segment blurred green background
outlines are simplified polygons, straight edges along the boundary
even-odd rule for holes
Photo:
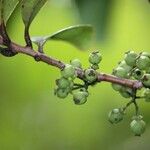
[[[141,112],[144,116],[144,119],[147,123],[147,128],[145,133],[140,137],[134,137],[130,131],[129,124],[135,108],[131,107],[125,117],[124,121],[116,125],[111,125],[107,120],[107,114],[112,109],[126,104],[127,100],[121,97],[117,92],[113,91],[109,83],[101,83],[90,89],[90,96],[87,103],[81,106],[74,106],[71,95],[67,99],[61,100],[54,96],[53,91],[55,84],[55,79],[60,77],[59,70],[43,63],[38,63],[28,56],[18,55],[12,58],[6,58],[0,55],[0,132],[0,150],[98,150],[102,149],[109,150],[150,150],[150,121],[149,117],[150,111],[150,104],[140,101]],[[91,47],[86,51],[80,51],[68,43],[60,42],[50,42],[46,44],[45,51],[48,55],[52,56],[66,62],[74,58],[79,58],[83,63],[84,67],[88,66],[88,53],[94,49],[99,49],[103,56],[103,60],[101,64],[100,71],[107,73],[111,73],[118,61],[122,59],[125,52],[131,49],[137,52],[144,51],[150,51],[150,5],[147,0],[107,0],[107,6],[103,2],[103,7],[95,7],[102,5],[102,1],[84,2],[81,4],[76,1],[66,0],[51,0],[44,7],[37,16],[32,25],[30,30],[32,36],[50,34],[62,28],[81,23],[92,23],[95,27],[97,38]],[[12,39],[17,43],[24,44],[23,35],[23,25],[18,9],[9,22],[8,27],[9,33]]]

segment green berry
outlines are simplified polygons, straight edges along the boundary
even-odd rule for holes
[[[133,94],[133,90],[132,89],[127,87],[123,87],[119,92],[124,98],[130,98]]]
[[[115,124],[121,121],[122,119],[123,121],[123,116],[124,114],[122,109],[114,109],[110,112],[109,112],[108,116],[109,120],[110,123]]]
[[[130,98],[131,96],[128,92],[124,91],[119,91],[120,94],[125,98]]]
[[[93,64],[92,63],[91,68],[95,70],[99,69],[99,65],[95,64]]]
[[[74,78],[75,74],[75,68],[71,65],[67,64],[63,70],[61,71],[61,75],[65,78]]]
[[[146,124],[142,119],[134,119],[130,124],[131,131],[133,132],[135,136],[139,136],[144,133]]]
[[[69,92],[68,89],[63,89],[59,88],[55,90],[55,95],[56,93],[57,97],[62,98],[66,98],[67,97]]]
[[[145,87],[150,87],[150,74],[145,74],[142,79],[142,82]]]
[[[132,74],[135,79],[139,80],[143,77],[144,73],[144,72],[138,69],[135,69],[133,73]]]
[[[146,52],[143,52],[139,55],[144,56],[146,56],[150,58],[150,53]]]
[[[115,85],[113,82],[112,87],[115,91],[119,91],[124,87],[122,85],[116,84]]]
[[[148,102],[150,102],[150,89],[148,88],[144,90],[143,95],[145,97],[145,101]]]
[[[121,67],[117,67],[113,72],[114,75],[121,78],[128,78],[128,73],[125,69]]]
[[[130,51],[126,53],[125,56],[125,60],[127,64],[127,65],[131,66],[135,66],[137,57],[138,56],[134,51]]]
[[[88,89],[82,88],[80,90],[81,92],[85,92],[84,93],[87,98],[89,96],[89,92],[86,90]]]
[[[127,64],[125,61],[121,61],[118,66],[118,67],[122,67],[123,68],[128,72],[130,72],[131,71],[133,67],[132,67],[128,65]]]
[[[75,104],[79,105],[84,104],[87,100],[87,93],[82,91],[76,91],[78,92],[74,92],[73,95],[73,99]]]
[[[85,77],[88,82],[91,83],[95,81],[96,81],[97,77],[97,72],[93,69],[89,69],[85,70]]]
[[[150,58],[146,56],[140,56],[137,61],[136,63],[137,67],[141,70],[145,70],[149,68],[150,66]]]
[[[57,80],[56,81],[57,86],[60,88],[68,88],[66,87],[70,86],[70,81],[67,79],[63,77]]]
[[[69,88],[72,89],[74,85],[74,83],[71,79],[70,83]]]
[[[101,62],[102,58],[101,54],[97,51],[93,52],[89,55],[89,62],[92,64],[99,64]]]
[[[79,59],[75,59],[71,60],[70,64],[74,67],[78,68],[82,68],[82,65]]]
[[[150,67],[146,69],[146,73],[150,74]]]

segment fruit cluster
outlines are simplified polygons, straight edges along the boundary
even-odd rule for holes
[[[76,71],[76,69],[82,69],[82,65],[80,61],[81,60],[75,59],[70,61],[70,64],[66,64],[62,71],[61,72],[61,78],[56,80],[56,83],[57,87],[55,90],[55,95],[56,95],[60,98],[65,98],[69,95],[67,94],[72,94],[73,98],[75,104],[79,105],[84,104],[87,100],[88,95],[89,97],[88,87],[91,85],[95,84],[95,83],[97,79],[97,74],[96,70],[100,67],[97,65],[101,62],[102,58],[101,54],[97,51],[93,52],[92,52],[89,57],[89,61],[91,65],[89,68],[84,70],[84,79],[82,80],[83,84],[77,83],[75,83],[75,80],[77,76]]]
[[[133,51],[128,51],[125,55],[125,57],[123,61],[119,62],[118,66],[113,71],[113,75],[117,76],[117,77],[129,79],[138,80],[142,81],[144,87],[149,88],[150,88],[150,53],[144,52],[140,53],[139,55],[137,54]],[[127,88],[117,84],[112,84],[113,89],[119,92],[123,97],[128,98],[132,97],[134,93],[132,89]]]
[[[144,101],[150,102],[150,53],[144,52],[138,54],[133,51],[129,51],[125,53],[125,56],[123,61],[119,62],[117,68],[114,69],[112,74],[120,78],[132,79],[133,80],[138,80],[142,82],[144,87],[143,90],[143,95],[141,96],[137,96],[137,90],[132,89],[127,87],[116,84],[112,84],[112,88],[116,91],[117,91],[125,98],[131,98],[131,100],[125,107],[117,109],[114,109],[109,113],[108,118],[109,116],[109,121],[114,124],[119,122],[124,119],[123,118],[123,117],[128,106],[133,103],[135,105],[136,115],[134,116],[132,121],[130,125],[132,131],[135,135],[140,136],[145,130],[145,122],[141,119],[143,118],[139,113],[139,109],[136,100],[140,98],[144,98],[146,100]]]
[[[118,92],[125,98],[131,98],[131,100],[123,107],[114,109],[110,112],[109,113],[108,118],[109,116],[109,122],[113,124],[116,124],[123,120],[125,113],[126,109],[132,104],[136,105],[135,106],[135,114],[130,124],[130,127],[135,136],[140,136],[143,132],[144,134],[146,124],[143,120],[143,118],[139,112],[139,108],[136,100],[142,98],[144,98],[146,102],[150,102],[150,54],[146,52],[141,52],[143,53],[138,54],[133,51],[128,51],[130,52],[125,53],[125,57],[123,61],[119,62],[118,66],[114,69],[112,74],[117,77],[119,78],[137,80],[141,81],[143,84],[143,95],[141,96],[137,96],[137,90],[117,84],[112,84],[113,89]],[[70,64],[66,64],[64,68],[61,71],[61,75],[60,79],[57,79],[56,82],[57,87],[55,90],[55,95],[60,98],[65,98],[70,94],[72,95],[74,103],[78,105],[84,104],[87,100],[88,95],[89,97],[88,87],[97,83],[97,80],[98,74],[96,70],[99,69],[99,63],[101,62],[102,58],[101,54],[97,51],[93,51],[89,56],[89,60],[90,66],[88,69],[83,69],[80,60],[76,59],[70,61]],[[80,69],[85,70],[84,71],[84,77],[82,78],[80,83],[76,83],[77,73],[77,72]]]

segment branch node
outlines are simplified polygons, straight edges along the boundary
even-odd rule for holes
[[[41,62],[41,59],[39,55],[37,53],[34,57],[35,61],[39,62],[40,60]]]

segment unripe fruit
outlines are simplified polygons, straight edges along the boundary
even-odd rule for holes
[[[109,121],[110,123],[115,124],[121,121],[122,119],[123,121],[123,116],[124,114],[122,109],[113,109],[108,115]]]
[[[72,87],[73,89],[74,83],[71,79],[69,87],[71,91]]]
[[[95,70],[99,69],[99,65],[95,64],[93,64],[92,66],[91,64],[91,68]]]
[[[125,98],[130,98],[131,96],[129,92],[125,91],[119,91],[120,94]]]
[[[144,90],[143,95],[145,97],[145,101],[148,102],[150,102],[150,88],[149,90],[148,88]]]
[[[145,87],[150,87],[150,74],[145,74],[142,79],[142,82]]]
[[[143,52],[139,55],[144,56],[146,56],[150,58],[150,53],[146,52]]]
[[[99,64],[101,62],[102,58],[101,54],[97,51],[93,52],[89,55],[89,62],[92,64]]]
[[[135,69],[133,73],[132,74],[135,79],[139,80],[143,77],[144,73],[144,72],[138,69]]]
[[[57,86],[60,88],[68,88],[66,87],[70,86],[70,81],[67,79],[63,77],[57,80],[56,81]]]
[[[130,72],[131,71],[133,67],[132,67],[128,65],[127,64],[125,61],[121,61],[118,66],[118,67],[122,67],[123,68],[128,72]]]
[[[78,92],[74,92],[73,95],[73,99],[75,104],[79,105],[84,104],[87,100],[87,93],[82,91],[76,91]]]
[[[56,97],[62,98],[66,98],[68,95],[68,89],[63,89],[60,88],[56,89],[55,94],[58,96]]]
[[[132,89],[127,87],[123,87],[120,92],[120,93],[123,97],[128,98],[132,96],[133,96],[134,93]]]
[[[128,78],[128,73],[125,69],[121,67],[117,67],[113,72],[114,75],[121,78]]]
[[[135,66],[137,57],[138,56],[134,51],[130,51],[126,53],[125,56],[125,60],[127,64],[127,65],[131,66]]]
[[[141,70],[145,70],[149,68],[150,66],[150,58],[146,56],[140,56],[137,61],[136,63],[137,67]]]
[[[144,133],[146,124],[142,119],[134,119],[130,124],[131,131],[133,132],[135,136],[139,136]]]
[[[78,68],[82,68],[82,65],[79,59],[75,59],[71,60],[70,64],[74,67]]]
[[[124,87],[122,85],[116,84],[115,85],[113,82],[112,87],[115,91],[119,91]]]
[[[86,90],[88,89],[82,88],[80,90],[81,92],[85,92],[84,93],[87,98],[89,96],[89,92]]]
[[[146,69],[146,73],[150,74],[150,67]]]
[[[85,70],[85,77],[88,82],[91,83],[95,81],[96,81],[97,77],[97,72],[93,69],[89,69]]]
[[[61,75],[65,78],[74,78],[75,74],[75,68],[71,65],[67,64],[63,70],[61,71]]]

